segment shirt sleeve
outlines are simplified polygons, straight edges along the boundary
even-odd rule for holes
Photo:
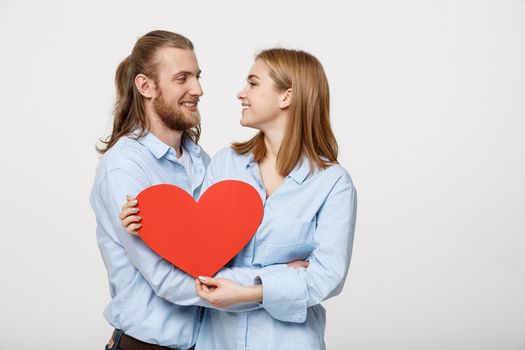
[[[349,267],[352,249],[356,218],[356,191],[348,175],[338,179],[319,211],[317,215],[317,225],[314,236],[315,242],[315,247],[310,257],[308,268],[292,269],[282,269],[262,272],[258,277],[263,287],[263,307],[275,318],[282,321],[302,323],[306,320],[307,308],[340,293],[343,287]]]
[[[139,192],[151,185],[145,175],[126,169],[116,169],[107,173],[105,178],[99,185],[94,205],[98,216],[102,216],[99,221],[107,223],[105,230],[125,251],[130,261],[136,268],[158,296],[178,305],[196,305],[211,308],[215,308],[196,294],[195,287],[195,281],[193,277],[178,269],[153,251],[138,237],[127,233],[119,218],[119,214],[126,201],[126,195],[136,196]],[[216,277],[231,279],[243,285],[253,285],[256,277],[260,270],[248,268],[224,268],[217,273]],[[248,311],[261,308],[260,303],[245,303],[232,306],[225,310],[232,311]],[[270,271],[275,268],[270,267],[266,270]]]

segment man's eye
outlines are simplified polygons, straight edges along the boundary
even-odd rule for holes
[[[186,82],[186,78],[184,76],[183,78],[179,78],[178,77],[177,82],[181,83],[185,83]]]

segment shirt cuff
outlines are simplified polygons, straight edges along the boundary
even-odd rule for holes
[[[263,288],[263,300],[262,305],[267,312],[273,317],[281,321],[300,323],[305,322],[307,313],[307,295],[298,271],[293,268],[288,268],[285,264],[278,267],[268,270],[258,276],[258,278],[262,284]]]

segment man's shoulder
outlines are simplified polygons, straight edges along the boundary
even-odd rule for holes
[[[141,165],[147,155],[148,150],[136,139],[131,136],[123,136],[101,157],[97,170],[98,177],[104,177],[105,174],[119,169],[133,173],[142,168]]]

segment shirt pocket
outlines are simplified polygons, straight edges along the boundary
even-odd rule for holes
[[[266,217],[260,230],[257,235],[257,245],[255,257],[256,262],[265,265],[280,263],[286,263],[295,260],[303,260],[309,257],[314,247],[314,235],[316,224],[315,219],[311,221],[304,220],[285,214],[278,214],[272,211],[265,212]]]

